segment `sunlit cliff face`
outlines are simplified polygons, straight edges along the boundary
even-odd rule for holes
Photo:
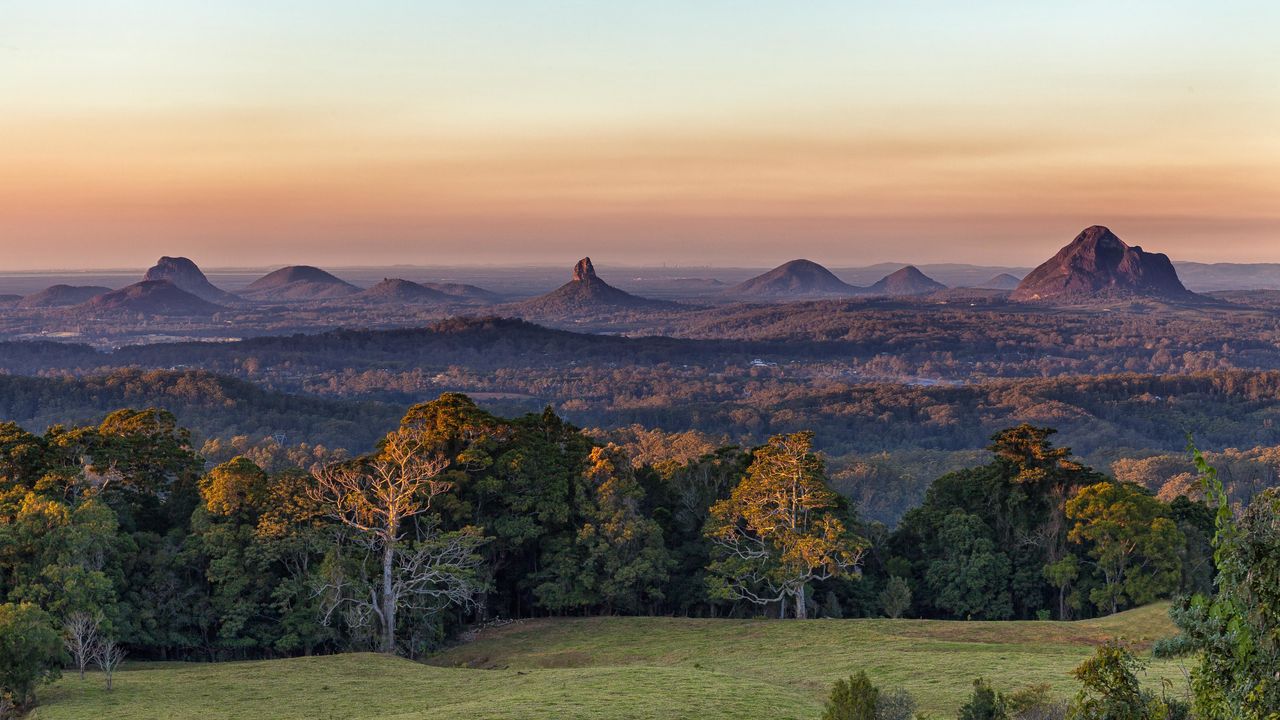
[[[165,252],[196,256],[206,265],[426,262],[560,262],[588,251],[622,263],[667,262],[771,265],[802,252],[831,264],[862,264],[886,260],[1034,263],[1083,226],[1104,222],[1129,239],[1182,259],[1280,260],[1280,52],[1264,30],[1280,22],[1272,8],[1084,4],[1048,11],[991,1],[973,8],[923,3],[889,9],[834,3],[792,8],[709,3],[699,8],[600,3],[535,11],[505,3],[463,8],[430,3],[372,11],[320,5],[309,11],[232,2],[215,8],[122,6],[112,3],[22,8],[0,41],[0,237],[6,268],[143,265]]]

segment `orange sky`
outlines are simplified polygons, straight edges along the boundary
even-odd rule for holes
[[[893,260],[1034,264],[1090,223],[1107,224],[1130,242],[1186,260],[1280,260],[1280,54],[1267,36],[1280,16],[1265,7],[1158,4],[1118,12],[1099,2],[1040,16],[1014,3],[990,3],[958,16],[941,3],[907,3],[920,13],[821,1],[804,11],[713,2],[698,11],[567,3],[534,17],[482,2],[477,10],[408,3],[357,16],[322,5],[304,22],[291,5],[169,8],[161,17],[108,11],[30,10],[1,41],[0,89],[8,109],[0,117],[0,269],[143,266],[161,254],[186,254],[205,265],[563,262],[586,252],[613,262],[768,265],[800,255],[838,266]]]

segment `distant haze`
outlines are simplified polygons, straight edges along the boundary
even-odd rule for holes
[[[889,261],[1034,266],[1091,224],[1106,224],[1128,243],[1194,261],[1280,261],[1280,5],[1251,2],[915,2],[577,2],[163,3],[52,0],[9,4],[0,15],[0,269],[145,267],[162,255],[187,255],[205,267],[424,264],[568,265],[584,254],[611,265],[671,263],[769,267],[800,256],[839,268]]]

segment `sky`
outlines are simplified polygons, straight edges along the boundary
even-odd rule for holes
[[[162,254],[188,256],[205,266],[440,264],[567,264],[586,253],[609,264],[771,265],[800,256],[839,267],[890,261],[1036,265],[1089,224],[1107,224],[1126,241],[1184,260],[1280,262],[1280,3],[1232,1],[876,2],[841,0],[458,1],[107,0],[0,0],[0,270],[143,267]]]

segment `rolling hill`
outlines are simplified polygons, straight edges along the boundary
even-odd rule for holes
[[[44,693],[40,720],[140,720],[159,716],[176,720],[293,720],[361,717],[412,720],[446,717],[480,720],[667,720],[673,718],[732,720],[761,717],[806,720],[818,717],[831,682],[863,668],[881,688],[902,688],[914,694],[922,711],[949,718],[964,701],[979,674],[1004,691],[1046,682],[1057,697],[1068,697],[1077,686],[1069,672],[1105,640],[1120,637],[1141,647],[1173,632],[1166,605],[1153,605],[1097,620],[1073,622],[957,622],[902,620],[824,620],[800,621],[617,617],[529,620],[482,632],[477,639],[430,658],[427,665],[383,655],[355,654],[253,662],[197,663],[127,663],[110,694],[95,677],[81,684],[71,672]],[[1162,679],[1182,680],[1178,661],[1158,661],[1139,676],[1149,688],[1158,688]]]
[[[145,280],[124,288],[99,295],[76,307],[77,311],[90,314],[133,313],[158,316],[206,316],[222,310],[222,306],[211,303],[181,289],[168,280]]]
[[[724,294],[746,300],[759,299],[807,299],[855,295],[865,291],[842,281],[822,265],[805,259],[798,259],[790,261],[767,272],[747,280],[726,290]]]
[[[260,301],[309,301],[326,300],[349,297],[360,292],[360,288],[348,283],[325,271],[311,266],[289,266],[272,272],[253,282],[242,291],[241,295],[248,299]]]

